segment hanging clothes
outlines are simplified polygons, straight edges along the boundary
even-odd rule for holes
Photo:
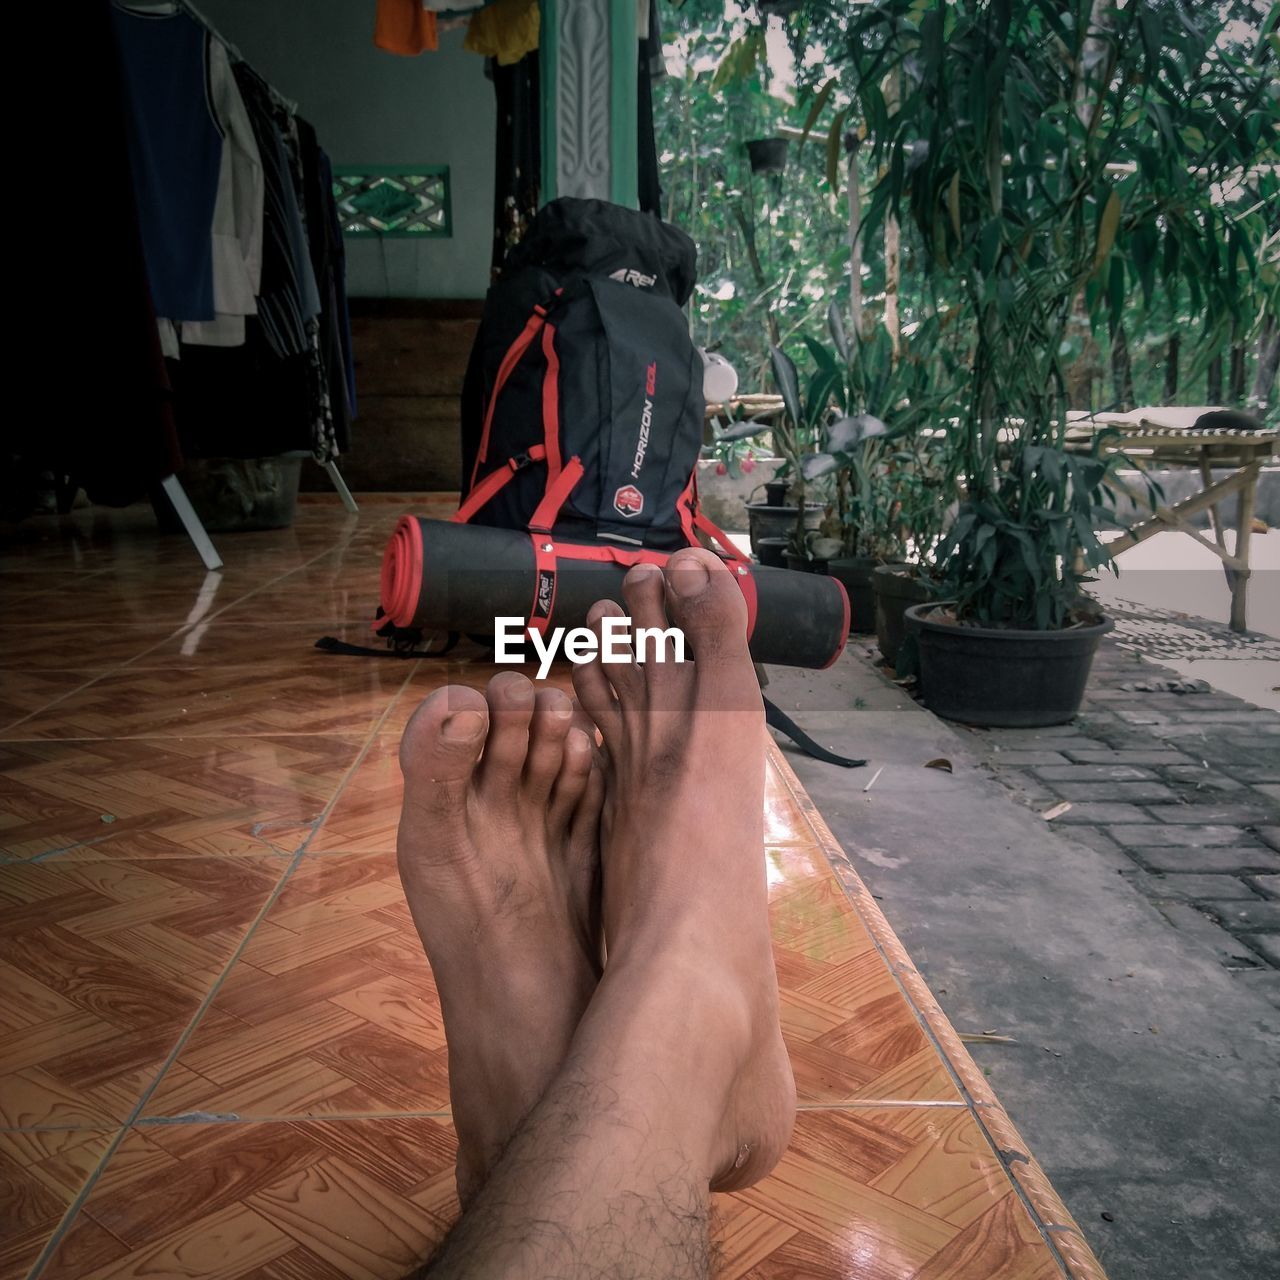
[[[426,51],[433,51],[438,48],[437,15],[423,6],[422,0],[377,0],[373,41],[376,47],[388,52],[402,56],[416,56]]]
[[[312,453],[315,436],[314,395],[309,351],[281,359],[266,340],[259,317],[245,319],[245,342],[238,347],[224,348],[205,346],[184,347],[181,360],[168,363],[175,394],[175,414],[184,454],[193,458],[260,458],[294,452]]]
[[[264,205],[264,178],[258,143],[224,45],[214,39],[209,46],[209,77],[211,102],[224,136],[224,141],[212,231],[215,320],[183,324],[183,343],[222,346],[237,346],[244,342],[244,316],[256,314],[261,275]]]
[[[210,36],[185,13],[137,13],[112,5],[111,16],[124,81],[129,157],[150,292],[156,314],[178,321],[214,319],[212,227],[224,141],[210,104],[208,55]]]
[[[283,134],[292,127],[287,113],[266,83],[245,64],[237,64],[233,70],[255,135],[262,164],[264,184],[264,209],[261,281],[256,308],[267,343],[279,357],[302,355],[308,346],[306,323],[320,314],[320,302],[303,223],[298,192]]]
[[[464,49],[495,59],[500,67],[513,65],[538,48],[540,33],[540,16],[538,0],[497,0],[472,16],[464,42]]]
[[[58,248],[62,279],[104,307],[91,342],[77,344],[72,358],[76,376],[62,379],[52,393],[56,410],[51,423],[13,432],[13,451],[38,470],[47,469],[86,491],[92,501],[120,507],[144,497],[150,487],[182,466],[165,365],[160,352],[133,177],[127,159],[133,135],[132,102],[127,103],[116,49],[110,0],[90,0],[59,40],[59,66],[92,109],[77,117],[78,175],[96,198],[95,235],[84,235],[81,210],[72,205],[53,209],[49,235]]]
[[[350,445],[350,421],[357,413],[354,356],[346,283],[345,246],[336,200],[333,196],[334,186],[333,166],[330,157],[321,149],[321,176],[327,214],[328,241],[330,249],[330,282],[333,295],[332,307],[347,403],[346,426],[337,431],[339,449],[346,451]]]
[[[491,59],[486,64],[486,72],[493,81],[497,103],[493,231],[491,273],[496,278],[502,269],[509,249],[519,242],[541,203],[541,108],[539,82],[539,55],[535,50],[512,65],[504,66]]]
[[[297,122],[303,179],[304,207],[312,263],[321,302],[317,339],[319,390],[316,435],[313,450],[318,461],[329,460],[350,443],[350,417],[338,306],[337,273],[341,244],[333,197],[332,170],[328,158],[320,147],[313,126],[300,118]]]

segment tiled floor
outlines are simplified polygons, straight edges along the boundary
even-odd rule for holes
[[[476,657],[411,663],[330,656],[311,647],[323,632],[361,641],[376,592],[381,545],[405,501],[379,500],[351,518],[329,501],[304,502],[293,530],[219,539],[228,568],[206,577],[183,540],[156,536],[145,511],[30,522],[6,533],[0,555],[0,1199],[0,1277],[396,1280],[440,1239],[455,1215],[446,1059],[438,1001],[395,876],[393,845],[400,795],[396,738],[416,700],[446,678],[482,684],[490,670]],[[1102,1274],[1088,1247],[779,753],[771,753],[766,854],[783,1012],[802,1108],[792,1146],[771,1179],[717,1204],[718,1274],[726,1277],[995,1280]]]

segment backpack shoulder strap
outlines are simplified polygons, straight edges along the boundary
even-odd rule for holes
[[[481,435],[470,481],[471,487],[475,486],[481,465],[486,461],[495,410],[498,398],[514,370],[546,324],[549,310],[563,291],[558,288],[552,298],[545,304],[536,304],[522,330],[505,353],[498,369],[485,411]],[[544,339],[544,353],[549,344]],[[547,393],[544,385],[544,402]]]

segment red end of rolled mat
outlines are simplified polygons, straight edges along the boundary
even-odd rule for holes
[[[380,602],[384,612],[397,627],[412,627],[417,612],[422,582],[424,558],[421,528],[417,517],[401,516],[388,543],[384,554],[381,572]]]

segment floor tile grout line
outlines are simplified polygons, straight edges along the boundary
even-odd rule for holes
[[[85,683],[54,699],[43,707],[6,725],[0,732],[0,741],[6,740],[3,735],[96,683],[107,676],[116,674],[170,642],[180,634],[201,622],[212,621],[228,609],[236,606],[260,591],[276,585],[291,574],[308,568],[326,555],[332,554],[334,549],[330,548],[241,595],[207,617],[182,623],[151,646],[128,659],[99,673]],[[21,742],[29,739],[14,739]],[[58,741],[73,739],[52,739]]]
[[[39,1280],[109,1162],[139,1118],[167,1072],[175,1064],[227,978],[306,854],[308,846],[331,812],[356,771],[376,742],[379,731],[421,664],[420,660],[411,663],[399,688],[375,723],[364,744],[321,813],[311,825],[312,831],[290,858],[286,868],[200,1003],[152,1080],[144,1090],[57,1224],[27,1274],[26,1280]]]
[[[866,922],[862,911],[837,871],[831,852],[809,820],[805,806],[795,794],[795,786],[804,786],[788,765],[789,776],[781,773],[781,780],[809,824],[843,896],[853,910],[908,1007],[951,1078],[954,1086],[1005,1175],[1007,1181],[1042,1238],[1065,1280],[1074,1280],[1075,1274],[1058,1247],[1050,1229],[1024,1187],[1014,1175],[1008,1156],[995,1139],[983,1117],[980,1108],[923,1012],[902,980],[899,972],[880,940]],[[861,879],[841,845],[835,841],[835,847],[848,863],[854,875]],[[805,791],[805,798],[816,812],[817,806]]]
[[[171,1116],[140,1116],[129,1126],[135,1128],[161,1128],[288,1123],[375,1121],[403,1119],[449,1119],[452,1115],[451,1108],[390,1111],[367,1111],[297,1114],[242,1115],[237,1113],[183,1113]],[[908,1099],[851,1099],[831,1102],[801,1102],[796,1109],[802,1112],[886,1110],[968,1110],[964,1100]],[[14,1134],[94,1131],[95,1126],[78,1123],[62,1125],[0,1126],[0,1133]],[[112,1120],[101,1128],[115,1128],[120,1122]]]

